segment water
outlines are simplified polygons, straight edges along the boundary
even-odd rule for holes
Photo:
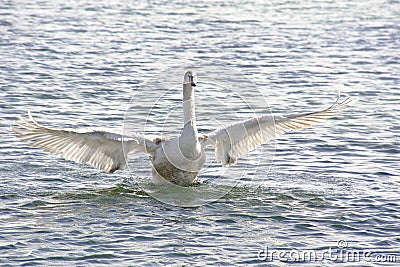
[[[262,261],[263,249],[286,251],[291,249],[323,251],[347,243],[347,248],[362,251],[376,251],[375,255],[396,255],[400,262],[399,138],[400,94],[400,3],[396,1],[263,1],[255,2],[233,1],[197,1],[189,3],[156,1],[2,1],[0,5],[0,107],[1,111],[0,240],[0,265],[94,266],[109,264],[120,266],[186,265],[190,266],[225,265],[281,266],[286,264],[276,259],[272,262]],[[7,127],[29,108],[49,127],[76,128],[99,126],[109,128],[119,128],[134,90],[167,67],[179,65],[201,65],[205,62],[214,62],[241,72],[263,92],[274,113],[290,113],[317,109],[330,105],[339,91],[354,98],[352,107],[342,115],[309,129],[281,137],[276,143],[276,152],[272,168],[265,162],[259,166],[256,175],[266,181],[259,187],[246,179],[222,198],[197,208],[184,208],[168,205],[155,200],[138,187],[128,170],[111,175],[46,154],[19,141]],[[139,179],[148,175],[146,155],[132,159]],[[214,128],[215,121],[207,120],[207,108],[198,104],[199,122],[203,130]],[[335,265],[335,261],[326,259],[322,262],[306,263],[307,266]],[[243,162],[229,172],[233,178],[242,174]],[[166,130],[176,133],[180,129],[171,125]],[[262,106],[256,106],[257,113],[269,110]],[[362,261],[361,266],[372,266],[377,263]],[[217,186],[224,187],[227,183],[216,181]],[[137,114],[136,120],[144,119],[143,114]],[[249,96],[256,92],[248,89]],[[356,262],[345,265],[361,265]]]

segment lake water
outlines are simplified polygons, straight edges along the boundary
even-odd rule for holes
[[[0,265],[5,266],[97,266],[102,265],[129,266],[189,266],[222,265],[284,266],[290,252],[314,251],[318,255],[326,251],[324,259],[312,262],[304,260],[302,266],[330,266],[346,260],[345,266],[374,266],[378,264],[396,266],[394,255],[400,263],[400,125],[400,2],[395,0],[337,1],[193,1],[185,4],[180,1],[40,1],[6,0],[0,2],[0,134]],[[199,207],[186,208],[160,202],[145,192],[136,182],[150,176],[148,156],[139,155],[132,158],[129,169],[112,175],[41,152],[16,138],[8,127],[29,109],[44,124],[52,128],[121,127],[127,109],[131,106],[129,118],[139,123],[147,121],[149,131],[158,131],[157,113],[164,117],[163,134],[180,132],[180,86],[186,66],[198,69],[197,115],[200,130],[208,131],[223,123],[271,111],[275,114],[295,113],[325,108],[334,101],[339,91],[353,99],[351,107],[336,118],[299,132],[287,134],[265,148],[263,154],[258,150],[232,168],[219,180],[213,178],[222,169],[213,162],[201,178],[211,181],[199,188],[215,188],[229,191],[222,197]],[[144,87],[153,77],[160,77],[160,84],[175,85],[177,89],[164,96],[150,119],[146,99],[134,96],[139,91],[157,98],[160,88]],[[252,109],[243,108],[235,95],[225,91],[229,86],[249,99],[253,99]],[[367,253],[363,259],[339,258],[338,252]],[[227,76],[228,85],[224,84],[226,69],[239,73],[238,79]],[[221,79],[217,85],[207,78],[211,72]],[[224,67],[220,77],[218,68],[209,73],[204,66]],[[338,253],[329,258],[329,248]],[[270,150],[276,147],[275,156]],[[229,179],[236,182],[231,187]]]

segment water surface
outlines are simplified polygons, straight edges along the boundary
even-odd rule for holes
[[[94,266],[104,265],[131,266],[185,265],[189,266],[224,265],[282,266],[282,261],[261,262],[257,254],[267,246],[272,249],[322,250],[337,246],[337,241],[345,240],[350,248],[396,254],[400,261],[399,141],[400,91],[400,5],[398,1],[237,1],[197,1],[189,3],[156,1],[2,1],[0,8],[0,88],[1,133],[0,154],[0,261],[1,265]],[[239,71],[261,89],[274,113],[281,114],[319,109],[329,105],[340,90],[354,99],[352,107],[342,115],[304,131],[283,136],[276,143],[276,152],[272,167],[265,162],[258,167],[256,176],[266,181],[260,186],[244,175],[243,181],[221,199],[197,208],[183,208],[168,205],[155,200],[138,187],[129,170],[111,175],[43,153],[18,140],[7,127],[30,108],[46,126],[57,128],[120,127],[133,93],[142,84],[168,67],[201,65],[205,62],[214,62]],[[215,127],[215,121],[207,119],[214,113],[202,100],[197,107],[200,128],[206,131]],[[138,179],[149,176],[147,156],[137,156],[133,161]],[[241,176],[243,163],[239,162],[231,177]],[[178,123],[164,129],[173,133],[180,132]],[[335,265],[334,261],[326,260],[310,266]],[[179,101],[180,93],[178,89],[169,101]],[[134,119],[145,120],[146,113],[138,113]],[[256,91],[244,90],[248,96],[256,98]],[[269,109],[256,105],[255,110],[261,113]],[[215,184],[221,187],[228,186],[225,180]],[[240,116],[246,117],[252,112],[245,110]],[[227,97],[226,102],[235,103],[234,98]],[[375,264],[363,261],[363,267]],[[215,89],[215,99],[221,96]],[[361,263],[346,263],[357,267]]]

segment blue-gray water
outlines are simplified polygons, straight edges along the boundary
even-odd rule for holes
[[[112,264],[116,266],[160,265],[201,266],[208,264],[227,266],[233,265],[276,266],[284,265],[282,261],[264,262],[258,258],[259,252],[266,247],[273,249],[324,250],[337,247],[339,239],[346,241],[349,248],[400,257],[400,166],[399,162],[400,128],[400,2],[395,0],[337,1],[193,1],[186,3],[178,1],[29,1],[18,0],[0,2],[0,88],[1,132],[0,154],[0,265],[55,266]],[[8,127],[30,108],[45,125],[55,128],[120,127],[134,89],[167,67],[182,64],[195,65],[214,61],[242,72],[247,78],[257,84],[275,113],[290,113],[321,108],[330,104],[340,90],[354,100],[351,108],[336,118],[302,131],[286,135],[277,140],[276,154],[270,173],[268,164],[260,165],[256,175],[267,179],[256,191],[251,184],[239,185],[219,200],[197,208],[184,208],[167,205],[150,197],[138,187],[128,171],[118,172],[112,175],[58,158],[29,147],[15,137]],[[334,265],[335,261],[325,260],[317,263],[307,263],[302,266]],[[199,121],[207,116],[207,108],[198,105]],[[203,119],[202,128],[208,127],[213,123]],[[171,133],[180,129],[178,124],[170,126]],[[138,170],[137,175],[147,176],[146,170]],[[134,159],[140,168],[143,157]],[[376,264],[364,261],[360,265],[367,266]],[[357,267],[361,263],[346,263]],[[240,161],[237,170],[240,176]]]

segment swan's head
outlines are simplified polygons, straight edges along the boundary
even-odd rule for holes
[[[195,71],[190,70],[185,73],[184,80],[184,85],[187,84],[191,85],[192,86],[196,86],[197,84],[197,75]]]

